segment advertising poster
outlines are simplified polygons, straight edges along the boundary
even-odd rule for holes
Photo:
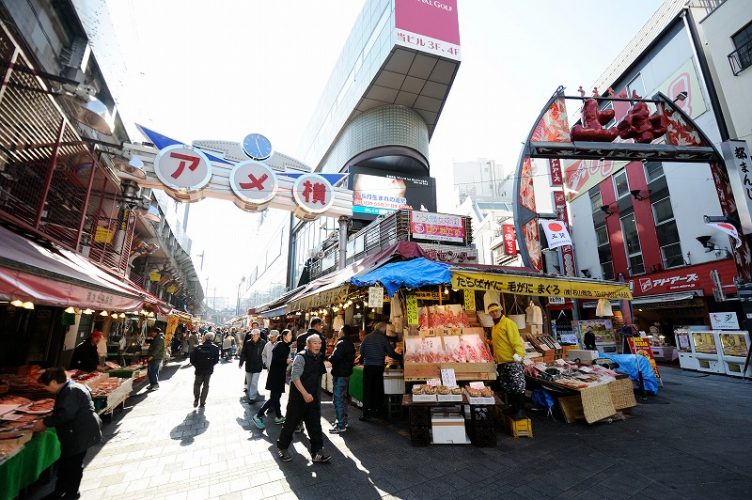
[[[443,57],[456,60],[460,60],[460,38],[457,8],[457,0],[418,1],[414,0],[395,0],[395,43],[404,46]]]
[[[409,176],[353,167],[350,172],[350,188],[353,192],[353,217],[363,219],[374,219],[380,215],[386,215],[401,209],[416,210],[436,211],[435,179],[428,177]]]
[[[615,342],[614,334],[611,320],[580,320],[575,322],[578,330],[579,338],[582,339],[588,330],[592,330],[595,336],[596,344],[607,344]]]
[[[660,374],[651,349],[648,339],[641,337],[628,337],[628,342],[632,353],[647,358],[655,374],[656,378],[660,380]]]
[[[503,237],[504,251],[505,255],[517,255],[518,252],[516,235],[513,224],[502,224]]]
[[[410,212],[410,228],[411,236],[416,239],[435,241],[455,242],[460,243],[464,242],[464,220],[459,216],[417,211]]]

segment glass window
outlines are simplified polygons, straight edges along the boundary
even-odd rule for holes
[[[641,75],[642,74],[638,74],[627,86],[629,96],[630,98],[635,90],[640,97],[644,98],[646,97],[645,93],[646,93],[644,85]]]
[[[645,173],[647,181],[651,182],[665,175],[661,162],[647,162],[645,165]]]
[[[658,224],[674,219],[674,215],[670,201],[670,198],[667,197],[658,201],[653,204],[653,208],[655,219],[656,224]]]
[[[663,246],[661,248],[661,252],[664,263],[665,268],[669,268],[681,266],[685,263],[684,262],[681,247],[679,243]]]
[[[669,197],[667,197],[652,204],[656,227],[656,231],[663,261],[664,268],[668,268],[680,266],[684,264],[678,231]]]
[[[614,182],[617,198],[622,198],[630,194],[629,187],[627,179],[626,170],[623,170],[618,173],[614,175]]]
[[[631,275],[640,275],[645,273],[644,267],[644,263],[641,254],[633,256],[630,256],[629,261],[630,267],[629,265]]]
[[[738,70],[732,62],[732,69],[735,75],[739,74],[744,69],[752,65],[752,23],[750,23],[731,37],[736,49],[729,57],[729,59],[735,58],[738,65]]]
[[[597,243],[600,247],[600,245],[608,244],[609,242],[608,234],[606,226],[604,225],[595,228],[596,231]]]
[[[601,267],[603,276],[604,279],[613,280],[614,278],[614,272],[613,263],[610,261],[606,262],[601,263]]]
[[[634,215],[631,214],[621,218],[622,232],[629,261],[629,270],[631,275],[644,274],[644,265],[642,257],[639,237],[636,226]]]
[[[597,212],[600,211],[600,207],[603,205],[602,200],[600,189],[597,185],[596,187],[589,189],[589,195],[591,202],[593,212]]]

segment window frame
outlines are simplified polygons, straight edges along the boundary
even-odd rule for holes
[[[681,247],[681,240],[676,223],[676,218],[671,203],[670,196],[666,196],[650,204],[653,216],[656,233],[656,238],[661,254],[662,264],[664,269],[669,269],[684,266],[683,254],[683,250]],[[660,236],[659,227],[673,223],[676,229],[677,239],[669,243],[662,242]],[[681,261],[679,264],[669,266],[666,259],[664,249],[675,245],[679,245]],[[671,216],[663,220],[659,221],[656,205],[661,204],[662,203],[667,203],[671,210]]]
[[[612,175],[614,190],[617,200],[622,199],[630,195],[630,191],[629,180],[627,175],[626,168],[623,169],[616,173]],[[625,193],[621,194],[619,193],[617,177],[621,176],[623,174],[626,187]]]
[[[620,218],[620,224],[623,237],[623,243],[628,262],[629,272],[630,276],[645,275],[645,267],[639,232],[636,226],[637,226],[634,213],[630,213]],[[637,241],[638,251],[632,252],[630,253],[628,242],[627,234],[625,230],[625,222],[628,218],[634,226],[634,231]],[[638,256],[641,262],[642,270],[641,272],[635,272],[632,260],[638,258]]]

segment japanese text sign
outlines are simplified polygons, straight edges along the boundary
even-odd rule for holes
[[[406,305],[407,325],[418,325],[419,323],[418,311],[417,298],[413,295],[408,295],[406,298]]]
[[[749,148],[745,141],[741,140],[730,140],[722,142],[721,147],[727,170],[729,174],[729,179],[737,206],[737,210],[741,225],[742,233],[747,235],[752,233],[752,161]]]
[[[561,164],[561,160],[557,158],[549,159],[550,185],[552,187],[557,187],[563,185],[563,178]]]
[[[656,363],[653,354],[651,347],[647,338],[641,337],[628,337],[628,343],[633,354],[640,355],[647,358],[655,374],[656,378],[660,379],[660,374]]]
[[[314,214],[322,213],[328,210],[334,202],[334,189],[328,180],[321,176],[314,174],[304,174],[297,178],[292,189],[294,199],[298,206],[306,212]]]
[[[383,307],[384,297],[384,288],[379,286],[369,287],[368,292],[368,307],[375,308],[379,308]]]
[[[394,4],[395,18],[395,42],[413,49],[438,55],[447,58],[460,60],[460,38],[457,8],[457,0],[424,1],[408,0],[395,0]]]
[[[454,368],[443,368],[440,370],[441,378],[442,382],[444,386],[449,387],[457,387],[456,376]]]
[[[464,290],[464,309],[467,311],[476,311],[475,292],[474,290]]]
[[[410,230],[413,238],[418,239],[436,241],[464,242],[464,220],[460,216],[440,214],[420,211],[410,211]]]
[[[232,190],[237,197],[244,201],[254,204],[263,204],[270,201],[276,194],[278,187],[277,177],[270,167],[255,161],[245,161],[235,165],[231,171],[229,180]]]
[[[632,300],[632,295],[627,284],[596,283],[528,276],[452,271],[452,289],[494,291],[514,294],[540,296],[559,296],[567,298],[588,299],[593,300],[601,298]]]
[[[572,245],[572,241],[568,230],[564,222],[557,220],[541,220],[540,222],[546,236],[546,239],[548,243],[548,247],[552,249],[567,245]]]
[[[739,330],[739,325],[737,315],[735,312],[715,312],[713,313],[709,313],[711,328],[715,330]]]
[[[154,171],[158,179],[168,188],[178,191],[200,191],[208,185],[212,176],[212,167],[206,155],[199,150],[178,144],[161,149],[154,159]]]
[[[503,224],[502,227],[503,242],[504,246],[504,251],[505,255],[517,255],[518,252],[516,235],[513,224]]]

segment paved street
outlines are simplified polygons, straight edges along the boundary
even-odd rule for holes
[[[660,395],[637,407],[628,420],[591,426],[553,421],[540,414],[533,416],[534,439],[514,439],[502,433],[495,449],[455,446],[411,447],[403,423],[360,423],[355,417],[349,431],[340,436],[326,436],[326,447],[333,457],[330,464],[312,464],[304,442],[296,442],[293,462],[283,465],[276,457],[274,444],[280,428],[270,421],[266,431],[258,431],[250,421],[251,409],[240,402],[243,375],[235,363],[218,365],[213,380],[206,411],[193,411],[191,393],[193,374],[191,366],[170,363],[164,370],[160,390],[147,394],[142,390],[129,401],[129,407],[105,427],[106,443],[90,452],[81,488],[82,498],[172,498],[176,499],[239,498],[503,498],[748,498],[752,485],[749,445],[752,440],[752,383],[721,376],[709,376],[665,367],[665,386]],[[323,412],[325,420],[331,421],[334,409],[327,397]]]

